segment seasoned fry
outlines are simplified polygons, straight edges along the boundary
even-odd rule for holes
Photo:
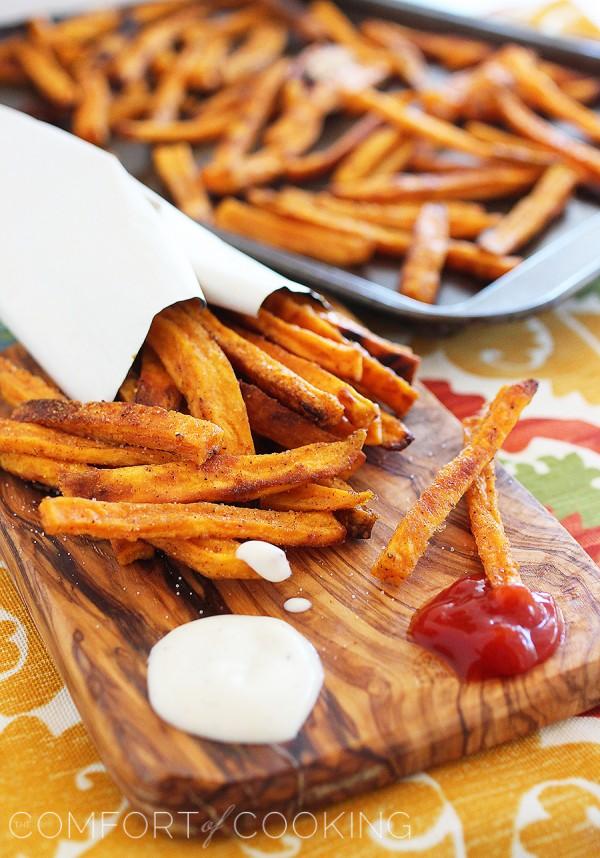
[[[175,120],[167,123],[151,119],[126,119],[122,121],[114,120],[118,133],[124,137],[141,142],[154,143],[177,143],[181,142],[198,143],[214,140],[219,138],[226,132],[235,116],[236,112],[234,107],[220,114],[211,113],[206,115],[202,114],[190,119]]]
[[[413,242],[409,250],[402,272],[400,286],[401,293],[416,300],[434,304],[440,285],[440,275],[448,250],[448,216],[445,206],[435,203],[428,203],[423,206],[415,224],[413,235]]]
[[[261,508],[279,510],[312,511],[310,510],[334,511],[342,509],[350,509],[368,502],[374,498],[373,492],[369,490],[360,492],[354,491],[351,487],[343,488],[319,484],[308,484],[290,490],[270,495],[261,500]]]
[[[111,540],[111,546],[119,565],[126,566],[137,561],[151,559],[155,553],[153,546],[142,540],[133,540],[121,538]]]
[[[382,121],[370,114],[360,119],[343,134],[338,137],[328,146],[306,155],[294,158],[288,158],[285,162],[284,171],[287,178],[297,181],[303,181],[320,177],[330,171],[358,145],[371,135],[374,130],[378,128]]]
[[[200,169],[196,164],[190,143],[179,143],[156,146],[153,150],[153,164],[157,173],[177,207],[194,220],[207,221],[211,219],[211,205],[202,181]]]
[[[422,207],[421,203],[372,203],[336,198],[324,192],[315,196],[315,203],[321,206],[357,219],[396,229],[407,230],[412,229]],[[502,215],[494,213],[489,213],[477,203],[459,202],[444,203],[449,218],[449,234],[454,238],[475,238],[485,229],[496,224]]]
[[[215,222],[218,227],[297,253],[312,256],[330,264],[350,267],[364,263],[370,258],[374,250],[374,243],[363,237],[323,228],[286,217],[248,205],[232,198],[226,198],[220,203],[215,212]]]
[[[0,397],[12,406],[17,406],[30,400],[41,399],[64,399],[63,394],[39,376],[35,375],[16,365],[7,358],[0,354]]]
[[[32,400],[17,407],[12,416],[14,420],[34,423],[86,437],[173,453],[200,464],[220,448],[224,432],[212,423],[157,407],[117,402],[81,403],[73,401],[49,400]]]
[[[361,31],[376,41],[391,40],[392,34],[413,44],[428,57],[433,59],[452,70],[460,69],[475,65],[488,57],[492,50],[490,46],[484,42],[459,36],[429,32],[403,26],[394,22],[379,20],[367,20],[361,24]]]
[[[78,65],[76,72],[76,77],[80,93],[79,101],[74,110],[72,120],[72,131],[78,136],[98,146],[104,146],[108,141],[110,130],[110,110],[112,98],[109,82],[103,70],[84,62]]]
[[[402,377],[373,357],[368,352],[363,351],[363,373],[360,384],[360,390],[365,393],[368,397],[383,403],[393,410],[397,416],[404,416],[419,396],[418,392]]]
[[[306,445],[293,450],[270,454],[233,456],[225,454],[219,455],[197,468],[185,463],[109,469],[88,469],[72,478],[69,474],[60,483],[61,490],[66,495],[117,501],[125,500],[146,503],[188,502],[197,500],[242,502],[256,499],[269,492],[308,482],[316,482],[348,471],[360,457],[366,434],[364,430],[358,430],[346,439],[330,443]]]
[[[256,317],[240,315],[244,325],[270,339],[293,353],[312,361],[333,373],[355,380],[362,379],[362,357],[359,347],[352,343],[343,343],[324,338],[320,335],[279,318],[265,309],[261,309]]]
[[[300,78],[287,79],[283,89],[284,105],[283,111],[275,121],[264,130],[263,141],[266,146],[278,150],[284,157],[297,156],[308,150],[320,137],[327,114],[337,105],[338,97],[335,89],[328,85],[317,85],[310,89]]]
[[[530,104],[559,119],[573,123],[594,141],[600,142],[600,116],[583,106],[566,94],[539,65],[533,53],[515,45],[504,49],[501,60],[515,77],[520,95]]]
[[[59,63],[51,48],[41,43],[24,40],[15,45],[14,51],[16,59],[31,82],[50,102],[61,108],[70,108],[76,104],[79,96],[77,84]]]
[[[347,538],[356,539],[368,539],[371,537],[372,529],[378,518],[377,514],[369,508],[364,506],[358,506],[352,509],[340,510],[335,513],[336,518],[341,522],[346,529]]]
[[[267,21],[258,24],[250,30],[244,42],[228,57],[227,62],[223,64],[222,75],[225,83],[232,83],[244,78],[251,74],[262,71],[271,65],[284,51],[288,38],[287,29],[280,24],[273,21]]]
[[[381,202],[397,200],[406,201],[459,199],[464,200],[491,199],[511,196],[531,186],[540,175],[539,168],[531,167],[494,165],[487,167],[462,169],[446,173],[427,173],[417,174],[403,173],[390,177],[380,177],[376,175],[372,178],[341,184],[334,184],[331,189],[336,196],[357,200]]]
[[[142,355],[140,375],[136,385],[133,401],[143,405],[158,406],[169,411],[181,410],[182,399],[181,394],[165,367],[151,346],[146,343]]]
[[[307,298],[290,293],[286,290],[281,290],[270,295],[262,305],[264,309],[268,310],[286,321],[308,329],[325,338],[343,342],[343,337],[339,330],[321,314],[316,311],[312,298]]]
[[[170,454],[138,447],[114,446],[95,440],[82,438],[57,430],[34,424],[25,423],[0,418],[0,452],[22,454],[68,462],[113,467],[164,463],[174,460]]]
[[[588,145],[577,140],[539,117],[534,113],[513,93],[505,89],[497,88],[495,95],[496,103],[504,119],[511,128],[528,138],[551,149],[561,155],[567,163],[582,168],[592,174],[595,179],[600,178],[600,151]]]
[[[173,539],[204,538],[261,539],[280,545],[321,547],[343,541],[346,529],[329,512],[282,512],[204,503],[194,504],[161,504],[109,503],[79,498],[44,498],[39,507],[44,530],[51,535],[86,535],[96,538],[129,538],[133,535],[143,539]]]
[[[492,586],[520,584],[521,580],[518,566],[512,556],[509,542],[506,536],[498,504],[494,463],[493,458],[473,480],[465,495],[470,522],[471,531],[475,539],[479,555],[486,575]],[[476,417],[464,422],[464,431],[465,443],[469,443],[473,434],[477,429],[478,421]]]
[[[389,57],[394,57],[394,71],[408,83],[415,90],[423,89],[426,85],[428,72],[423,54],[418,46],[406,38],[405,34],[397,30],[386,21],[371,20],[361,23],[360,31],[371,41],[379,46],[387,49]]]
[[[403,141],[403,136],[401,132],[394,128],[386,126],[374,130],[358,145],[342,159],[333,175],[333,181],[342,183],[367,177],[376,170],[382,160],[401,145]]]
[[[202,322],[202,309],[196,301],[163,310],[155,319],[148,336],[148,341],[156,350],[178,388],[185,398],[191,415],[208,420],[220,427],[224,431],[223,450],[231,454],[253,453],[254,449],[246,410],[237,380],[229,361],[216,341],[207,331]]]
[[[157,539],[152,539],[152,544],[162,552],[174,558],[205,577],[212,579],[253,579],[260,580],[261,578],[246,562],[236,557],[236,551],[241,542],[230,539],[206,539],[202,538],[188,539]]]
[[[362,395],[349,383],[323,368],[314,362],[291,352],[259,335],[248,331],[240,330],[241,335],[296,373],[317,388],[335,396],[343,406],[345,415],[352,425],[357,428],[368,428],[379,416],[380,410],[378,405]]]
[[[149,98],[149,90],[145,80],[134,82],[125,86],[121,93],[113,96],[109,108],[109,122],[111,130],[122,127],[126,121],[136,119],[143,115],[147,109]]]
[[[381,410],[380,416],[382,428],[382,437],[379,445],[386,449],[400,451],[406,448],[414,439],[414,437],[401,420],[384,410]]]
[[[343,416],[343,407],[335,397],[316,388],[222,323],[209,311],[202,311],[202,324],[223,350],[236,370],[243,376],[293,410],[313,420],[320,425],[329,426],[336,426]]]
[[[57,489],[61,478],[65,475],[76,476],[87,472],[87,466],[79,463],[57,461],[37,455],[14,453],[0,453],[0,468],[22,479]]]
[[[310,6],[310,15],[318,24],[331,40],[345,46],[356,56],[358,60],[372,66],[380,66],[387,72],[397,68],[397,64],[393,55],[369,42],[354,26],[338,7],[328,0],[315,0]]]
[[[478,239],[479,245],[490,252],[498,254],[511,253],[520,248],[534,237],[552,220],[561,214],[580,178],[579,174],[564,164],[555,164],[546,171],[529,194],[521,199],[499,223],[482,233]]]
[[[522,382],[501,388],[469,441],[458,456],[440,470],[432,484],[423,492],[418,500],[408,511],[398,526],[391,540],[379,557],[372,571],[375,577],[392,584],[398,584],[410,575],[425,550],[430,539],[471,485],[474,479],[492,459],[517,421],[522,410],[531,400],[537,388],[537,382],[530,379]]]
[[[191,67],[187,76],[187,82],[192,89],[207,90],[214,90],[223,83],[222,70],[231,47],[231,36],[223,34],[215,33],[203,44],[199,53]]]

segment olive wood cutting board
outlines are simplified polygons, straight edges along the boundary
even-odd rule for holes
[[[63,677],[108,770],[134,806],[145,811],[196,812],[192,820],[217,819],[231,805],[260,815],[272,809],[292,813],[386,784],[402,776],[519,737],[544,724],[583,711],[600,702],[600,571],[558,522],[516,481],[499,468],[500,501],[506,528],[527,584],[554,594],[566,619],[566,640],[551,660],[520,677],[466,684],[460,681],[444,664],[406,639],[407,627],[415,609],[462,574],[480,569],[462,503],[437,535],[412,577],[393,593],[385,593],[368,572],[402,514],[461,443],[460,423],[429,393],[421,387],[421,398],[406,419],[417,440],[402,454],[375,450],[353,481],[357,487],[374,489],[380,518],[369,541],[356,541],[326,550],[289,551],[294,577],[278,585],[262,582],[211,582],[170,560],[157,559],[119,568],[107,543],[80,538],[50,538],[41,533],[37,511],[43,492],[2,472],[0,476],[0,554],[6,561],[15,583]],[[229,745],[197,739],[163,723],[149,706],[146,691],[146,659],[153,644],[176,625],[219,612],[268,615],[286,619],[315,644],[325,667],[325,684],[316,706],[297,739],[284,745],[258,746]],[[314,609],[302,614],[287,614],[282,606],[286,598],[298,595],[310,597]]]

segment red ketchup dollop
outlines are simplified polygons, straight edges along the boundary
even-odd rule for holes
[[[465,576],[442,591],[418,611],[411,622],[408,636],[423,647],[443,657],[463,679],[475,680],[520,674],[548,659],[557,648],[564,634],[564,621],[560,610],[550,594],[531,591],[523,585],[505,585],[493,588],[486,579],[479,576]]]

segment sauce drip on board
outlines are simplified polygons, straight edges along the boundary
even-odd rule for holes
[[[444,658],[463,679],[475,680],[520,674],[545,661],[554,653],[564,635],[564,622],[559,608],[550,594],[531,591],[523,585],[505,585],[493,588],[486,579],[478,575],[471,575],[460,579],[434,597],[415,614],[409,629],[409,637],[426,649]]]

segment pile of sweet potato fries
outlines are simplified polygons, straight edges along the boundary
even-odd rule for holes
[[[328,546],[349,537],[368,538],[377,516],[369,507],[373,492],[353,490],[347,480],[365,460],[363,445],[402,451],[413,438],[400,419],[418,396],[411,383],[418,361],[412,350],[377,337],[353,319],[306,297],[276,292],[256,317],[211,312],[193,300],[163,310],[155,319],[141,353],[115,402],[81,403],[66,399],[49,380],[0,355],[0,397],[14,408],[9,419],[0,419],[0,468],[61,492],[63,496],[45,499],[40,506],[43,526],[49,534],[82,534],[112,540],[118,561],[124,564],[151,556],[156,548],[210,577],[252,578],[257,576],[235,553],[240,539],[261,539],[285,546]]]
[[[154,168],[173,201],[194,219],[341,267],[361,266],[377,254],[406,260],[397,288],[415,300],[435,302],[445,266],[486,284],[519,264],[518,252],[561,212],[578,186],[596,187],[600,179],[600,117],[588,107],[600,94],[600,81],[541,59],[527,49],[511,44],[495,49],[485,43],[452,35],[417,31],[382,19],[353,23],[328,0],[315,0],[305,8],[287,0],[240,3],[235,0],[172,0],[56,21],[34,20],[20,33],[0,42],[0,84],[30,85],[45,103],[31,110],[66,126],[83,138],[104,147],[117,137],[150,144]],[[503,198],[515,201],[506,214],[487,210],[482,203]],[[207,163],[195,145],[212,144]],[[440,83],[435,67],[444,67],[448,73]],[[331,138],[332,116],[339,132]]]

